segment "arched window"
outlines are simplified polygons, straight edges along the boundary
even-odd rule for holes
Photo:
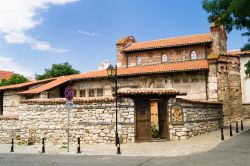
[[[147,82],[146,87],[150,88],[154,88],[154,81],[153,80],[149,80],[151,81]]]
[[[191,51],[191,60],[197,59],[197,55],[196,51]]]
[[[142,59],[139,55],[137,58],[136,56],[136,64],[139,65],[142,63]]]
[[[167,62],[168,60],[168,56],[165,54],[164,53],[161,57],[161,61],[163,62]]]

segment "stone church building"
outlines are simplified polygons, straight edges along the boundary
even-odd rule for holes
[[[157,139],[174,140],[186,139],[193,136],[215,130],[230,122],[244,119],[244,114],[242,106],[242,97],[240,67],[240,53],[227,52],[227,36],[222,27],[211,26],[211,31],[207,33],[141,42],[137,42],[133,36],[125,36],[116,43],[117,52],[118,82],[118,97],[119,101],[118,120],[118,130],[122,143],[127,143]],[[67,137],[67,112],[65,107],[64,90],[70,84],[74,89],[74,106],[71,112],[70,139],[73,143],[79,136],[84,143],[113,143],[115,138],[115,109],[114,86],[108,77],[106,70],[98,70],[75,75],[66,76],[4,87],[0,87],[0,142],[8,142],[11,137],[27,139],[32,136],[38,142],[43,136],[49,141],[55,143],[65,142]]]

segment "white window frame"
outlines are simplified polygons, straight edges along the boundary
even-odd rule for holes
[[[191,50],[191,56],[190,54],[191,60],[193,60],[197,59],[197,52],[193,50],[192,52]]]
[[[141,65],[142,63],[142,58],[139,56],[137,56],[136,59],[136,65]]]
[[[167,54],[162,54],[161,58],[161,62],[164,62],[162,63],[168,62],[168,58]]]

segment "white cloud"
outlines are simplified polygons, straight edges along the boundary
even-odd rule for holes
[[[90,32],[78,30],[78,33],[88,36],[100,36],[100,34],[95,32]]]
[[[21,74],[27,77],[33,77],[34,75],[32,71],[26,67],[23,66],[19,64],[12,59],[8,57],[2,56],[0,56],[0,70],[9,71],[14,71],[16,73]]]
[[[32,43],[29,44],[31,44],[31,48],[34,49],[44,51],[48,51],[56,53],[62,53],[67,51],[66,49],[58,48],[51,47],[51,46],[48,42],[44,41],[37,41],[35,40],[34,42],[34,39]]]
[[[65,52],[65,49],[55,48],[50,45],[49,42],[44,41],[40,41],[28,35],[27,32],[32,29],[41,24],[43,20],[39,15],[39,11],[48,9],[50,5],[63,5],[69,3],[73,3],[79,0],[0,0],[0,32],[2,32],[7,43],[25,44],[29,44],[33,50],[34,49],[44,51],[61,52]]]

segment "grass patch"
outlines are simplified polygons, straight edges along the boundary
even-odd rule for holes
[[[17,141],[16,144],[19,145],[26,145],[27,143],[27,141],[23,140],[19,141]]]
[[[63,145],[58,149],[66,149],[67,147],[67,145]]]

